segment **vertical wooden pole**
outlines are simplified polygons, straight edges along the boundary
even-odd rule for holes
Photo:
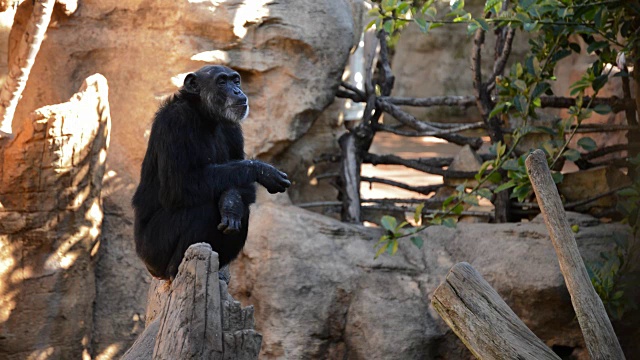
[[[567,220],[565,211],[556,187],[551,175],[544,152],[538,149],[528,156],[526,163],[527,170],[549,233],[559,261],[560,268],[565,280],[566,285],[571,296],[572,303],[584,337],[587,348],[592,359],[625,359],[624,355],[604,307],[593,287],[578,249],[573,233]]]

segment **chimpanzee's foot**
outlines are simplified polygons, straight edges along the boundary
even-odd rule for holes
[[[228,285],[230,281],[231,276],[229,268],[229,265],[225,265],[219,270],[218,275],[219,279],[225,281],[226,284]]]

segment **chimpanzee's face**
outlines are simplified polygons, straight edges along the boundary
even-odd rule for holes
[[[240,75],[233,70],[224,66],[206,66],[195,72],[188,75],[185,80],[183,89],[189,93],[198,94],[206,111],[215,116],[231,122],[239,122],[246,118],[249,112],[248,97],[242,92]]]

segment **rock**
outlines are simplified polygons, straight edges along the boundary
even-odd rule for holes
[[[147,310],[147,327],[140,337],[124,355],[122,359],[140,360],[147,359],[190,359],[194,358],[211,359],[238,359],[249,360],[258,358],[262,336],[254,330],[253,306],[244,308],[229,295],[226,283],[218,278],[218,256],[207,243],[199,243],[189,247],[181,264],[177,275],[172,283],[154,279],[149,291],[149,302]]]
[[[392,95],[402,97],[424,97],[450,95],[474,95],[473,75],[470,69],[470,62],[473,43],[473,37],[468,35],[465,27],[447,26],[431,30],[427,34],[421,33],[417,26],[407,26],[400,34],[392,61],[392,69],[396,78]],[[427,108],[407,107],[402,109],[408,111],[419,119],[435,122],[453,122],[458,123],[483,121],[476,106],[466,108],[440,106]],[[494,58],[495,38],[494,34],[487,34],[484,47],[482,65],[484,80],[491,74]],[[520,31],[516,36],[510,58],[510,62],[507,66],[507,73],[511,62],[523,61],[528,49],[526,36]],[[482,13],[486,1],[472,0],[465,2],[465,9],[472,13]],[[445,2],[436,3],[439,12],[448,11],[449,4]]]
[[[254,207],[247,245],[238,261],[232,262],[230,292],[243,303],[255,305],[256,327],[264,336],[260,359],[295,358],[401,359],[426,358],[468,359],[472,357],[430,306],[430,296],[453,265],[462,261],[470,262],[498,292],[529,328],[549,346],[563,346],[578,356],[585,347],[545,224],[539,223],[497,224],[458,224],[458,228],[432,227],[423,233],[424,247],[419,250],[408,241],[401,241],[397,255],[392,257],[384,255],[374,261],[374,245],[382,233],[379,229],[344,224],[296,207],[262,202]],[[621,225],[606,224],[582,228],[576,236],[584,258],[594,260],[600,252],[611,248],[614,236],[626,236],[628,229]],[[638,350],[632,337],[625,344],[629,353]],[[631,322],[639,315],[636,311],[628,314]]]
[[[457,171],[478,172],[481,168],[483,161],[469,145],[464,145],[453,159],[452,163],[448,168],[448,170]],[[454,187],[465,182],[466,181],[468,186],[472,187],[476,185],[478,181],[455,178],[449,178],[445,177],[444,180],[445,185]]]
[[[131,198],[137,183],[153,114],[164,97],[176,91],[185,74],[207,64],[226,64],[240,71],[251,105],[251,112],[244,125],[247,155],[271,159],[306,133],[323,109],[332,102],[351,48],[361,34],[362,0],[297,1],[292,2],[226,0],[220,1],[178,1],[84,0],[70,17],[58,5],[17,110],[17,120],[37,107],[66,100],[89,73],[100,72],[107,77],[111,86],[112,146],[108,158],[104,195],[105,214],[102,244],[96,269],[97,296],[92,351],[96,359],[110,359],[121,355],[143,330],[146,290],[151,278],[134,252]],[[31,11],[32,2],[26,0],[19,7],[9,41],[11,49],[20,37]]]
[[[559,193],[565,198],[566,202],[573,202],[588,199],[600,194],[604,194],[618,188],[632,184],[630,179],[613,165],[602,166],[580,171],[565,174],[562,182],[558,186]],[[615,194],[612,194],[575,208],[579,211],[597,211],[615,206],[616,200]]]
[[[89,356],[93,324],[93,307],[95,299],[95,256],[101,244],[100,233],[103,217],[102,203],[100,198],[110,131],[110,122],[107,81],[102,75],[96,74],[87,78],[79,91],[66,103],[44,107],[37,110],[21,123],[14,140],[0,147],[0,233],[0,322],[0,352],[3,359],[47,358],[66,359],[77,359]]]

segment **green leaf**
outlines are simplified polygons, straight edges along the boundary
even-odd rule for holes
[[[414,236],[410,238],[410,241],[419,249],[421,249],[423,246],[423,240],[421,237],[417,236]]]
[[[597,92],[606,84],[608,80],[608,75],[606,74],[605,74],[598,76],[594,81],[593,79],[592,86],[593,90]]]
[[[388,247],[390,242],[386,242],[388,243],[382,245],[377,251],[374,257],[374,259],[377,259]]]
[[[500,183],[502,180],[502,175],[498,172],[494,172],[488,176],[487,179],[489,181],[495,184]]]
[[[596,149],[597,148],[597,144],[596,143],[592,138],[588,137],[584,137],[580,139],[579,139],[577,143],[578,145],[587,151],[591,151]]]
[[[434,6],[431,7],[427,8],[427,9],[424,13],[425,15],[430,17],[434,21],[437,14],[437,8]]]
[[[535,22],[528,22],[523,24],[523,30],[527,32],[531,32],[537,29],[538,23],[538,21],[533,21]]]
[[[490,189],[485,188],[481,188],[477,190],[477,195],[490,200],[492,198],[493,194]]]
[[[381,218],[381,224],[385,229],[390,231],[394,231],[397,225],[397,221],[396,218],[388,215],[386,215]]]
[[[518,79],[514,81],[513,84],[517,89],[522,91],[523,92],[527,90],[527,86],[526,83],[522,80]]]
[[[499,9],[500,7],[501,9],[503,0],[488,0],[485,2],[484,11],[485,13],[488,12],[492,10],[498,6]]]
[[[393,243],[391,251],[391,255],[393,255],[397,252],[399,243],[398,240],[392,240]]]
[[[504,112],[505,108],[509,109],[507,103],[504,103],[502,102],[497,104],[496,105],[489,115],[489,118],[495,117],[497,115]]]
[[[483,30],[488,31],[489,31],[489,24],[485,20],[481,18],[480,18],[475,19],[475,20]]]
[[[387,20],[383,25],[383,30],[388,34],[392,34],[393,32],[394,21],[392,20]]]
[[[389,235],[383,235],[376,244],[375,246],[377,246],[382,243],[389,240]]]
[[[376,23],[378,19],[374,19],[370,21],[365,28],[365,31],[371,28]]]
[[[451,10],[455,11],[456,10],[464,8],[464,0],[455,0],[451,6]]]
[[[520,167],[518,163],[515,159],[508,159],[502,164],[501,168],[505,170],[517,171],[520,170]]]
[[[496,193],[506,190],[515,186],[516,185],[514,181],[515,180],[509,180],[509,181],[504,183],[497,187],[494,191]]]
[[[400,13],[404,13],[404,12],[411,4],[407,2],[402,2],[404,3],[399,4],[397,8],[395,9]]]
[[[518,95],[513,98],[514,105],[517,111],[518,111],[522,114],[526,114],[526,113],[528,109],[528,102],[524,95]]]
[[[638,196],[640,195],[640,194],[636,188],[629,187],[629,188],[622,189],[616,193],[618,194],[618,195],[623,197]]]
[[[422,18],[415,18],[414,21],[418,26],[421,31],[421,32],[426,33],[429,29],[429,27],[426,21]]]
[[[557,184],[561,183],[564,177],[564,175],[560,172],[552,172],[552,179],[553,179],[555,184]]]
[[[593,107],[593,111],[599,114],[604,115],[612,112],[612,109],[609,105],[605,104],[599,104]]]
[[[572,149],[568,149],[561,155],[563,156],[568,160],[575,162],[576,161],[579,159],[580,159],[581,155],[577,150]]]
[[[620,299],[624,295],[624,291],[620,290],[620,291],[615,292],[611,298],[612,300],[616,300]]]
[[[450,228],[455,228],[456,226],[456,222],[454,218],[448,217],[450,218],[445,218],[442,223],[442,225],[443,225]]]
[[[457,203],[451,210],[451,214],[452,213],[456,215],[460,215],[464,209],[464,207],[461,203]]]
[[[398,233],[401,229],[407,225],[408,225],[408,222],[407,221],[403,221],[403,222],[396,226],[395,230],[394,228],[394,233]]]
[[[420,203],[416,208],[414,214],[414,220],[417,224],[421,222],[422,216],[422,212],[425,206],[425,203]]]

